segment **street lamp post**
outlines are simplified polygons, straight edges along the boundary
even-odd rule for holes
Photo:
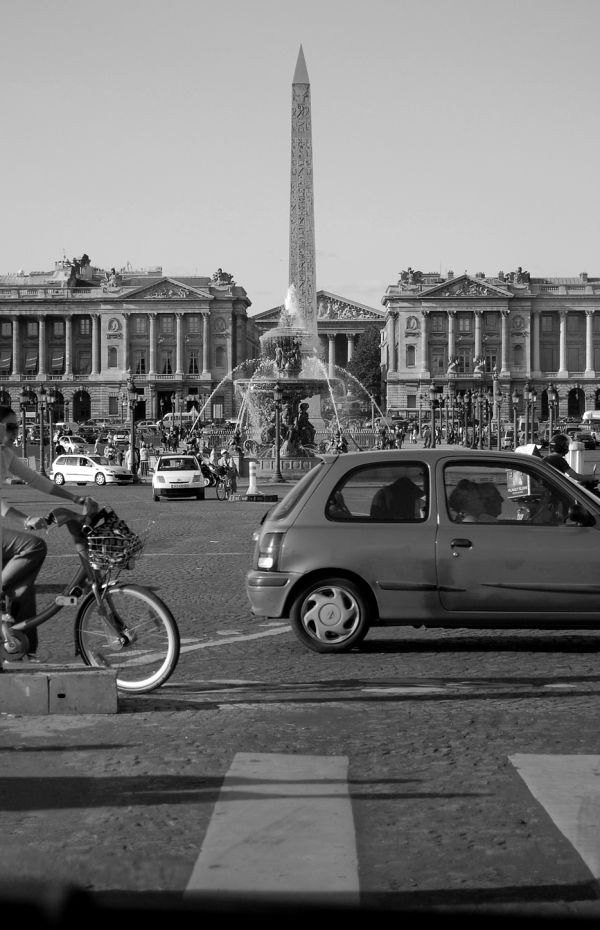
[[[25,460],[27,456],[26,435],[26,405],[29,401],[29,395],[23,386],[19,394],[21,418],[21,432],[22,456]]]
[[[58,397],[55,389],[51,387],[48,397],[48,420],[49,442],[49,463],[52,464],[54,456],[53,422],[53,413],[54,405],[58,402]]]
[[[126,384],[130,416],[130,438],[131,460],[131,471],[135,482],[137,473],[135,433],[134,415],[137,402],[137,391],[134,377],[129,369]]]
[[[436,448],[436,420],[435,413],[436,393],[435,386],[432,382],[429,389],[429,394],[431,414],[431,447]]]
[[[498,374],[496,369],[494,368],[492,375],[492,393],[493,415],[493,419],[496,423],[497,445],[498,452],[501,448],[501,437],[500,414],[500,408],[498,390]]]
[[[548,395],[549,417],[549,437],[548,435],[549,442],[552,438],[553,432],[553,423],[555,415],[555,406],[558,400],[558,394],[556,388],[552,382],[548,388],[547,397]]]
[[[492,438],[494,419],[494,414],[495,410],[494,405],[494,395],[491,387],[489,387],[486,393],[487,427],[487,447],[490,451],[492,448]]]
[[[278,483],[284,481],[281,471],[280,462],[280,441],[281,419],[281,409],[283,397],[283,391],[278,381],[274,388],[273,393],[275,408],[275,479]]]
[[[38,410],[39,420],[40,438],[39,442],[40,446],[40,473],[45,476],[46,474],[44,457],[44,422],[47,393],[43,383],[38,390]]]
[[[519,401],[519,395],[515,387],[511,396],[513,411],[513,422],[514,444],[515,449],[518,445],[517,428],[517,413]]]
[[[468,430],[470,407],[471,405],[472,393],[470,389],[463,392],[464,416],[464,432],[463,445],[470,446]]]

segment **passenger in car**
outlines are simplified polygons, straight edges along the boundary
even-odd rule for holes
[[[336,491],[331,497],[328,502],[326,510],[327,516],[333,519],[349,519],[352,515],[345,502],[343,495],[341,491]]]
[[[408,476],[401,476],[392,483],[379,489],[373,498],[370,510],[371,519],[394,520],[409,520],[422,519],[423,515],[422,506],[422,500],[425,496],[422,489],[417,486]]]
[[[477,483],[469,479],[461,479],[456,486],[448,498],[448,505],[455,514],[453,518],[454,522],[479,522],[480,515],[484,512],[484,508]]]
[[[492,482],[484,482],[479,485],[478,489],[483,508],[482,513],[478,517],[479,522],[496,522],[501,514],[504,500],[496,485]]]

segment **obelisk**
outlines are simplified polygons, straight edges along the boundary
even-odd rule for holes
[[[308,333],[314,349],[318,346],[317,324],[315,245],[312,140],[310,85],[303,50],[301,45],[292,82],[290,211],[289,248],[289,286],[294,285],[300,318],[303,327]]]

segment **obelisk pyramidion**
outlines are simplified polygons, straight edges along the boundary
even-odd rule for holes
[[[312,340],[313,348],[317,348],[317,317],[313,180],[312,138],[310,85],[303,50],[301,45],[292,82],[291,159],[289,253],[289,284],[295,286],[298,308],[305,327]]]

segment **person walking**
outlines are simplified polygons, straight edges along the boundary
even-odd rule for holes
[[[94,454],[97,455],[101,455],[101,444],[100,437],[101,436],[97,435],[94,445]]]
[[[148,473],[149,451],[148,447],[145,442],[142,442],[139,455],[140,461],[140,477],[143,478],[147,477]]]

